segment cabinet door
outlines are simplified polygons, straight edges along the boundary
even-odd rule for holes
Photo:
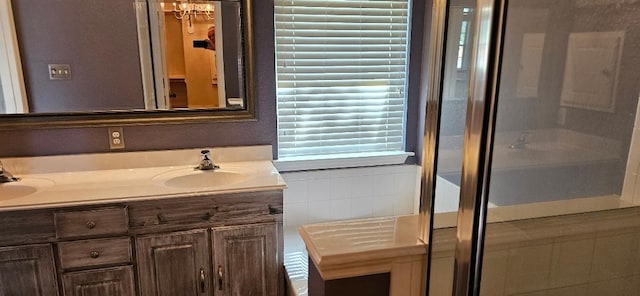
[[[263,224],[250,226],[213,228],[213,241],[215,284],[215,296],[273,296],[278,295],[280,282],[280,269],[278,262],[278,252],[277,224]]]
[[[58,295],[58,291],[52,249],[50,245],[33,245],[29,246],[11,247],[0,248],[0,295],[25,296],[41,296]]]
[[[151,296],[202,295],[210,295],[210,281],[208,277],[210,268],[210,251],[208,240],[207,230],[190,231],[145,236],[137,238],[136,242],[139,285],[141,296]]]
[[[123,267],[109,268],[93,270],[65,273],[63,277],[64,296],[83,296],[87,295],[96,296],[135,296],[135,292],[132,266],[125,266]]]

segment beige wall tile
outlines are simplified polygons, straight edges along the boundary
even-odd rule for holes
[[[481,296],[500,296],[504,295],[505,282],[507,274],[508,250],[504,250],[500,251],[493,251],[485,252],[483,260],[482,272],[481,291]]]
[[[546,296],[548,295],[546,290],[541,290],[543,291],[538,291],[526,293],[517,294],[513,294],[513,296]]]
[[[549,287],[554,288],[570,286],[588,282],[589,278],[595,243],[595,239],[587,239],[589,240],[569,241],[554,244],[553,248],[549,282]]]
[[[626,278],[626,283],[625,292],[629,295],[640,295],[640,276],[631,276],[633,277]]]
[[[626,294],[625,292],[627,289],[627,281],[623,279],[612,279],[614,280],[609,280],[591,283],[588,288],[586,296],[624,296],[628,295],[630,296],[639,294]]]
[[[429,296],[447,296],[452,295],[453,275],[454,257],[448,257],[444,258],[433,259],[431,262],[431,271],[429,291]]]
[[[630,275],[640,275],[640,232],[634,234],[633,256],[630,271]]]
[[[547,288],[549,276],[551,259],[552,244],[535,246],[522,247],[509,250],[506,286],[505,287],[505,293],[508,295],[543,290]]]
[[[596,239],[593,262],[591,270],[590,279],[592,282],[617,278],[625,276],[629,274],[633,256],[635,253],[633,249],[634,235],[630,233],[621,235],[600,237]]]
[[[562,288],[556,289],[552,289],[548,290],[548,296],[583,296],[587,295],[588,287],[587,285],[579,285],[577,286],[573,286]]]

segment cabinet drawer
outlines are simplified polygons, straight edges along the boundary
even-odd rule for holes
[[[64,269],[83,267],[88,267],[131,262],[132,255],[130,238],[126,237],[124,238],[96,239],[90,240],[84,240],[69,242],[62,242],[58,244],[58,249],[61,266]]]
[[[122,267],[108,268],[83,271],[66,273],[62,275],[63,288],[65,296],[103,295],[135,296],[134,274],[132,266],[124,266]]]
[[[80,211],[58,212],[54,213],[54,218],[57,238],[66,238],[118,234],[123,234],[128,232],[128,222],[127,209],[124,207],[112,207],[108,208],[102,208],[91,210]]]
[[[275,191],[264,191],[193,197],[187,202],[182,198],[136,202],[129,205],[128,210],[130,217],[130,232],[134,234],[142,234],[177,231],[191,229],[260,223],[270,223],[282,221],[283,203],[281,190]]]

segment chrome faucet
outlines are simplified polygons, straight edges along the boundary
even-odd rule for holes
[[[509,147],[511,149],[525,149],[527,144],[529,143],[527,137],[532,133],[528,131],[523,131],[519,136],[514,143],[510,144]]]
[[[210,158],[210,151],[208,150],[203,150],[201,151],[202,159],[200,163],[197,167],[194,168],[197,170],[213,170],[221,168],[218,165],[214,164],[212,160]]]
[[[4,183],[13,182],[19,181],[20,180],[12,175],[12,174],[5,170],[3,165],[1,161],[0,162],[0,183]]]

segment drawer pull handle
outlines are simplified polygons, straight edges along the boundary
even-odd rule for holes
[[[94,229],[96,227],[96,223],[93,221],[88,221],[90,222],[86,222],[86,227],[89,229]]]
[[[89,253],[90,257],[95,259],[99,257],[100,255],[101,254],[97,251],[92,251]]]
[[[201,293],[205,293],[206,283],[206,279],[204,269],[201,268],[200,271],[200,291]]]
[[[217,270],[218,278],[218,290],[223,290],[223,284],[224,280],[223,279],[224,275],[222,266],[220,265],[219,265]]]

